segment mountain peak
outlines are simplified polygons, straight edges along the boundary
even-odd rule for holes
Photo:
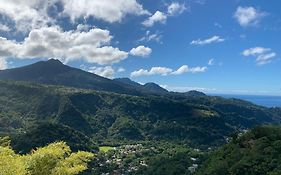
[[[144,88],[150,91],[161,93],[167,93],[168,91],[160,86],[160,85],[157,84],[152,82],[148,82],[150,83],[145,83],[147,84],[143,85]]]
[[[47,61],[44,61],[48,63],[62,64],[63,64],[60,60],[52,58]]]

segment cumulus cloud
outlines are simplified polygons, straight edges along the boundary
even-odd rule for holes
[[[90,25],[86,24],[78,24],[77,27],[77,31],[87,31],[92,27]]]
[[[153,67],[149,70],[141,69],[137,71],[135,71],[131,73],[131,77],[149,76],[152,75],[160,75],[165,76],[171,73],[172,71],[172,69],[165,67]]]
[[[0,70],[1,70],[7,69],[8,65],[7,67],[7,63],[5,59],[1,58],[0,59]]]
[[[155,23],[160,23],[165,24],[169,16],[174,16],[182,14],[188,8],[184,5],[186,4],[181,4],[177,2],[172,2],[169,6],[168,4],[167,12],[163,12],[157,11],[155,13],[142,23],[145,27],[150,27],[154,26]]]
[[[17,31],[26,32],[27,32],[33,28],[39,28],[43,26],[47,26],[47,24],[51,24],[55,21],[49,17],[47,13],[48,7],[50,7],[52,3],[53,4],[54,0],[47,1],[41,0],[10,0],[8,1],[4,0],[0,0],[0,14],[8,18],[12,21],[13,21]]]
[[[180,75],[184,73],[190,72],[191,73],[198,73],[207,71],[207,67],[189,67],[188,65],[184,65],[177,69],[178,70],[173,71],[173,69],[165,67],[153,67],[149,70],[143,69],[138,70],[131,73],[131,77],[149,76],[154,75],[160,75],[164,76],[171,75]]]
[[[168,7],[167,13],[168,15],[173,16],[181,14],[186,10],[188,9],[186,8],[185,4],[181,4],[177,2],[172,2]]]
[[[11,29],[9,26],[2,24],[0,24],[0,31],[8,32],[12,30]]]
[[[155,12],[155,13],[142,23],[145,27],[151,27],[156,23],[162,23],[162,24],[166,23],[167,17],[167,15],[162,12],[158,11]]]
[[[179,75],[185,73],[189,71],[189,67],[186,65],[184,65],[182,66],[175,71],[171,73],[173,74],[176,75]]]
[[[12,57],[20,59],[47,58],[56,58],[66,62],[74,60],[83,60],[89,63],[95,63],[103,65],[116,63],[128,57],[128,53],[120,50],[109,45],[112,38],[108,30],[104,30],[97,28],[92,29],[87,32],[75,31],[62,31],[57,25],[52,27],[43,27],[39,29],[33,29],[29,34],[24,40],[23,42],[17,42],[13,40],[8,40],[5,38],[0,38],[0,56],[7,58]]]
[[[114,78],[115,71],[114,70],[111,66],[106,66],[104,67],[90,67],[88,71],[89,72],[99,75],[103,77],[110,78]]]
[[[236,11],[234,15],[234,16],[240,25],[244,27],[257,25],[264,16],[266,16],[266,13],[258,10],[253,7],[243,7],[239,6]]]
[[[243,51],[242,54],[245,56],[252,56],[256,57],[256,62],[258,65],[262,65],[266,64],[271,63],[274,58],[275,58],[277,54],[276,53],[271,50],[273,49],[261,47],[253,47],[255,48],[250,48]]]
[[[136,48],[131,49],[130,54],[134,56],[139,56],[144,57],[148,56],[152,53],[152,49],[148,47],[143,46],[139,46]]]
[[[15,24],[15,28],[19,31],[27,33],[32,29],[49,26],[57,23],[54,15],[49,14],[51,13],[55,14],[56,18],[59,18],[63,16],[69,17],[73,22],[79,19],[85,19],[91,17],[105,21],[110,23],[117,22],[121,22],[123,18],[127,15],[151,15],[148,11],[144,9],[142,5],[135,0],[119,0],[114,2],[114,6],[112,3],[112,0],[105,0],[101,1],[95,0],[7,0],[0,0],[0,15],[2,15],[10,20]],[[61,7],[57,7],[59,3]]]
[[[116,22],[120,22],[125,16],[129,14],[136,15],[149,15],[150,13],[146,10],[145,10],[141,4],[140,4],[135,0],[120,0],[112,2],[112,0],[104,0],[100,1],[96,0],[61,0],[64,6],[64,10],[63,13],[69,16],[73,21],[80,18],[87,18],[91,16],[111,23]]]
[[[215,36],[202,40],[200,39],[194,40],[189,44],[194,45],[203,45],[215,43],[224,42],[225,40],[225,39],[215,35]]]

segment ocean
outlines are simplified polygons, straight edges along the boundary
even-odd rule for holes
[[[227,94],[216,94],[215,96],[221,96],[225,98],[236,98],[248,101],[258,105],[260,105],[268,107],[281,107],[281,96],[274,96],[256,95],[245,95]],[[213,93],[212,96],[214,96],[215,95]]]

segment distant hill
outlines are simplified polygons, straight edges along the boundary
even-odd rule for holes
[[[199,91],[193,90],[183,93],[185,96],[198,97],[203,97],[208,96],[204,93]]]
[[[45,84],[54,85],[59,85],[79,88],[92,89],[101,91],[105,91],[121,93],[128,94],[138,94],[140,93],[131,86],[125,85],[122,83],[109,79],[75,68],[62,64],[59,60],[49,59],[51,60],[38,62],[34,64],[22,67],[0,71],[0,80],[7,80],[26,81]]]
[[[143,85],[139,84],[140,83],[135,82],[128,78],[117,78],[113,80],[120,82],[122,82],[123,83],[134,87],[140,91],[142,91],[144,93],[150,93],[161,94],[165,94],[169,93],[169,91],[163,88],[157,84],[155,83],[147,83]]]
[[[197,175],[222,175],[233,174],[238,175],[242,174],[255,175],[281,175],[281,128],[277,126],[263,126],[261,127],[257,127],[250,131],[242,135],[234,135],[230,143],[224,146],[211,154],[196,174]]]
[[[168,93],[168,90],[167,90],[163,88],[157,84],[153,83],[147,83],[143,85],[144,89],[146,89],[148,91],[155,92],[163,94]]]

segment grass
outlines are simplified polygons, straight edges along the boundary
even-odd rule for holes
[[[100,152],[105,152],[106,153],[107,152],[115,149],[115,147],[106,146],[102,146],[100,147],[99,148]]]

